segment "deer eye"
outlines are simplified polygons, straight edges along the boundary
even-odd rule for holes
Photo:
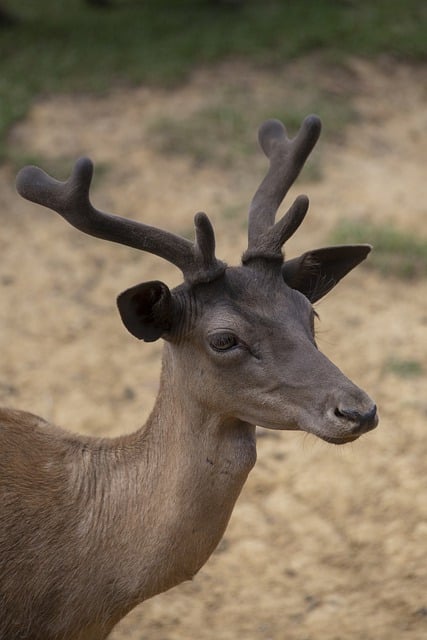
[[[217,333],[210,336],[209,341],[211,348],[216,351],[221,352],[229,350],[235,347],[239,344],[237,337],[233,333],[227,332],[220,332],[222,333]]]

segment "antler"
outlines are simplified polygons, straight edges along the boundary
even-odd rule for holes
[[[180,236],[133,220],[101,212],[93,207],[89,198],[89,190],[93,173],[93,163],[87,158],[80,158],[76,163],[69,179],[64,182],[57,181],[35,165],[24,167],[18,174],[16,184],[19,194],[29,200],[47,207],[57,212],[73,226],[87,234],[149,252],[162,257],[181,269],[187,282],[206,282],[216,278],[225,270],[225,264],[215,258],[215,240],[213,228],[205,213],[197,213],[194,220],[195,224],[196,239],[194,243]]]
[[[299,131],[293,139],[288,138],[286,130],[282,123],[277,120],[268,120],[259,128],[259,142],[265,154],[270,160],[270,169],[254,195],[249,212],[248,247],[242,259],[244,264],[253,258],[282,259],[281,247],[291,236],[299,226],[304,218],[308,208],[308,197],[299,195],[287,213],[275,224],[276,213],[283,199],[300,172],[308,156],[312,150],[320,134],[321,126],[320,119],[316,116],[312,115],[305,118]]]

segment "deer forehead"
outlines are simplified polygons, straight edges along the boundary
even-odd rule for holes
[[[236,332],[249,332],[254,335],[261,335],[266,332],[273,333],[275,329],[283,330],[301,325],[305,326],[310,323],[313,312],[312,305],[304,295],[286,285],[280,274],[243,267],[229,267],[221,277],[210,283],[196,285],[186,292],[191,301],[184,303],[187,319],[186,325],[188,329],[200,331],[204,335],[217,331],[228,330]]]

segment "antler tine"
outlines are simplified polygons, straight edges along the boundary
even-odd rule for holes
[[[244,263],[254,257],[281,257],[281,246],[292,234],[303,220],[308,207],[308,199],[304,196],[300,196],[281,220],[274,225],[276,213],[283,199],[300,172],[308,156],[312,150],[320,134],[321,126],[320,119],[314,115],[310,115],[304,120],[298,133],[293,139],[289,138],[283,124],[277,120],[269,120],[262,124],[259,130],[259,144],[270,161],[270,167],[254,196],[249,210],[248,249],[243,258]]]
[[[17,175],[16,186],[19,194],[30,201],[40,204],[57,212],[73,226],[87,234],[152,253],[165,259],[180,268],[187,282],[207,281],[216,277],[223,272],[225,265],[216,259],[214,253],[215,244],[212,226],[205,215],[201,224],[196,222],[197,242],[193,244],[185,238],[134,220],[102,212],[93,207],[89,198],[89,190],[93,173],[93,165],[89,158],[81,158],[76,162],[69,180],[61,182],[51,177],[38,167],[32,166],[24,167]]]

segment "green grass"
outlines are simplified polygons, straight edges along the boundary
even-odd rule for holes
[[[427,239],[400,230],[390,225],[378,226],[366,221],[342,221],[336,228],[331,239],[333,243],[369,243],[374,246],[374,250],[365,265],[378,270],[385,276],[394,276],[404,279],[423,277],[427,276]]]
[[[427,7],[425,0],[308,0],[292,3],[281,0],[243,0],[239,7],[202,0],[113,0],[113,8],[105,10],[91,8],[82,0],[2,0],[2,8],[8,10],[17,19],[13,26],[0,26],[0,144],[5,138],[5,133],[12,122],[24,116],[32,100],[37,95],[56,92],[102,92],[119,83],[157,83],[165,85],[181,82],[195,66],[213,63],[231,56],[243,57],[264,65],[273,65],[314,51],[328,59],[341,62],[345,56],[354,54],[370,56],[385,53],[414,60],[425,60],[427,51],[426,37]]]
[[[149,124],[150,141],[157,150],[167,154],[188,155],[197,166],[206,163],[228,167],[258,151],[255,133],[260,122],[268,118],[277,118],[285,123],[291,135],[297,131],[301,124],[302,114],[317,113],[325,122],[334,124],[324,132],[329,139],[340,134],[346,124],[357,117],[349,101],[317,87],[288,86],[289,92],[275,91],[274,95],[258,94],[255,87],[240,86],[237,79],[233,88],[227,87],[223,90],[217,89],[216,94],[210,99],[209,103],[184,116],[180,114],[159,117]],[[314,155],[310,160],[303,175],[303,180],[319,180],[322,175],[318,156]]]
[[[249,153],[251,141],[247,139],[246,119],[245,114],[229,104],[222,102],[221,103],[203,107],[196,112],[184,118],[161,117],[152,122],[150,129],[150,140],[157,150],[167,154],[186,155],[190,157],[196,165],[215,162],[228,166],[237,155]],[[229,145],[232,140],[232,149]]]
[[[420,362],[416,360],[408,359],[403,359],[395,357],[389,357],[384,364],[383,370],[401,378],[412,378],[421,376],[423,373],[423,368]]]

